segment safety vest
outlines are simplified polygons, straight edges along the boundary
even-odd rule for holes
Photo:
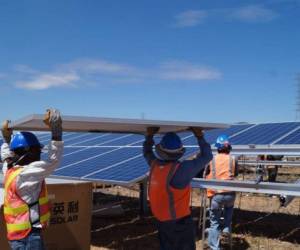
[[[30,232],[32,227],[30,219],[30,205],[26,203],[17,193],[16,184],[16,180],[22,169],[21,167],[15,167],[8,170],[5,176],[4,182],[5,186],[4,209],[4,217],[6,222],[7,230],[7,238],[10,240],[17,240],[25,238]],[[49,205],[46,187],[45,182],[43,182],[41,190],[38,201],[31,205],[38,204],[39,206],[39,221],[43,229],[47,226],[50,218],[50,214]]]
[[[206,176],[206,179],[211,179],[228,180],[232,180],[234,179],[235,165],[235,161],[234,157],[230,156],[229,154],[219,153],[213,159],[210,163],[210,171],[209,175]],[[222,193],[227,192],[229,191],[223,190],[217,190],[207,189],[207,197],[211,197],[217,193]]]
[[[174,220],[184,217],[190,214],[190,206],[189,208],[190,198],[191,188],[192,187],[188,186],[183,189],[178,189],[174,188],[169,184],[180,164],[172,162],[164,165],[160,165],[159,161],[154,161],[151,167],[149,181],[149,197],[151,210],[153,214],[159,221],[163,221]]]

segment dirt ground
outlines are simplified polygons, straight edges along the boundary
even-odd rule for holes
[[[280,208],[278,198],[267,195],[242,194],[238,193],[236,198],[233,218],[232,249],[264,249],[293,250],[300,249],[300,198],[296,198],[287,208]],[[92,250],[107,249],[150,250],[159,248],[157,237],[157,232],[154,225],[154,220],[150,212],[143,216],[139,214],[139,209],[138,188],[136,187],[129,189],[117,187],[103,189],[99,192],[95,193],[94,202],[97,208],[106,206],[107,204],[117,206],[122,213],[118,215],[94,215],[92,220],[91,247]],[[192,213],[197,231],[197,240],[196,238],[197,249],[201,249],[202,244],[201,235],[201,229],[198,229],[198,225],[200,210],[200,194],[199,190],[194,190],[192,200]],[[278,181],[293,181],[300,177],[300,169],[290,168],[283,168],[279,170]],[[229,249],[229,247],[223,242],[223,249]],[[246,179],[252,178],[247,173]]]

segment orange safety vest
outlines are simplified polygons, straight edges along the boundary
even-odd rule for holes
[[[151,210],[154,216],[160,221],[165,221],[178,219],[186,216],[190,214],[190,198],[191,188],[192,187],[188,186],[183,189],[178,189],[174,188],[169,184],[180,164],[172,162],[164,165],[160,165],[158,161],[154,161],[151,167],[149,181],[149,197]]]
[[[15,167],[8,170],[5,176],[4,181],[5,186],[4,207],[4,217],[6,222],[7,230],[7,238],[10,240],[19,240],[25,238],[31,231],[32,226],[30,219],[30,210],[29,206],[17,193],[16,184],[16,180],[22,169],[21,167]],[[43,229],[47,226],[49,222],[50,216],[49,204],[45,182],[43,182],[38,202],[39,208],[39,220]]]
[[[234,157],[233,157],[228,154],[218,153],[213,159],[210,163],[210,171],[209,175],[206,176],[206,179],[211,179],[228,180],[232,180],[234,179],[235,165],[235,161]],[[227,192],[229,191],[223,190],[217,190],[207,189],[207,197],[211,197],[217,193],[222,193]]]

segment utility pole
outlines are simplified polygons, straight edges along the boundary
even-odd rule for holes
[[[297,90],[296,95],[296,115],[295,120],[298,121],[300,120],[300,73],[298,73],[296,77]]]

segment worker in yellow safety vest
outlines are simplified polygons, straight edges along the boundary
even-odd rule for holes
[[[59,165],[63,150],[62,133],[62,122],[60,114],[58,110],[52,109],[47,110],[44,121],[50,128],[52,132],[52,139],[49,144],[48,154],[49,154],[48,160],[41,160],[41,155],[42,145],[34,134],[30,132],[19,132],[12,136],[12,129],[9,128],[9,121],[4,122],[2,128],[3,143],[1,147],[1,159],[3,163],[4,185],[5,189],[4,202],[4,215],[7,231],[7,236],[11,249],[16,250],[41,250],[45,249],[41,234],[41,230],[49,224],[50,214],[45,178],[51,174],[55,169]]]
[[[207,195],[210,200],[210,228],[207,230],[208,234],[208,241],[209,247],[213,250],[220,250],[220,237],[221,231],[227,235],[231,233],[231,223],[235,198],[235,192],[223,190],[219,190],[207,189]],[[215,145],[218,152],[210,163],[208,169],[206,179],[233,180],[237,173],[237,165],[236,161],[234,157],[229,154],[232,148],[227,135],[220,135],[217,139]],[[222,211],[224,211],[224,220],[221,226],[221,219]]]

